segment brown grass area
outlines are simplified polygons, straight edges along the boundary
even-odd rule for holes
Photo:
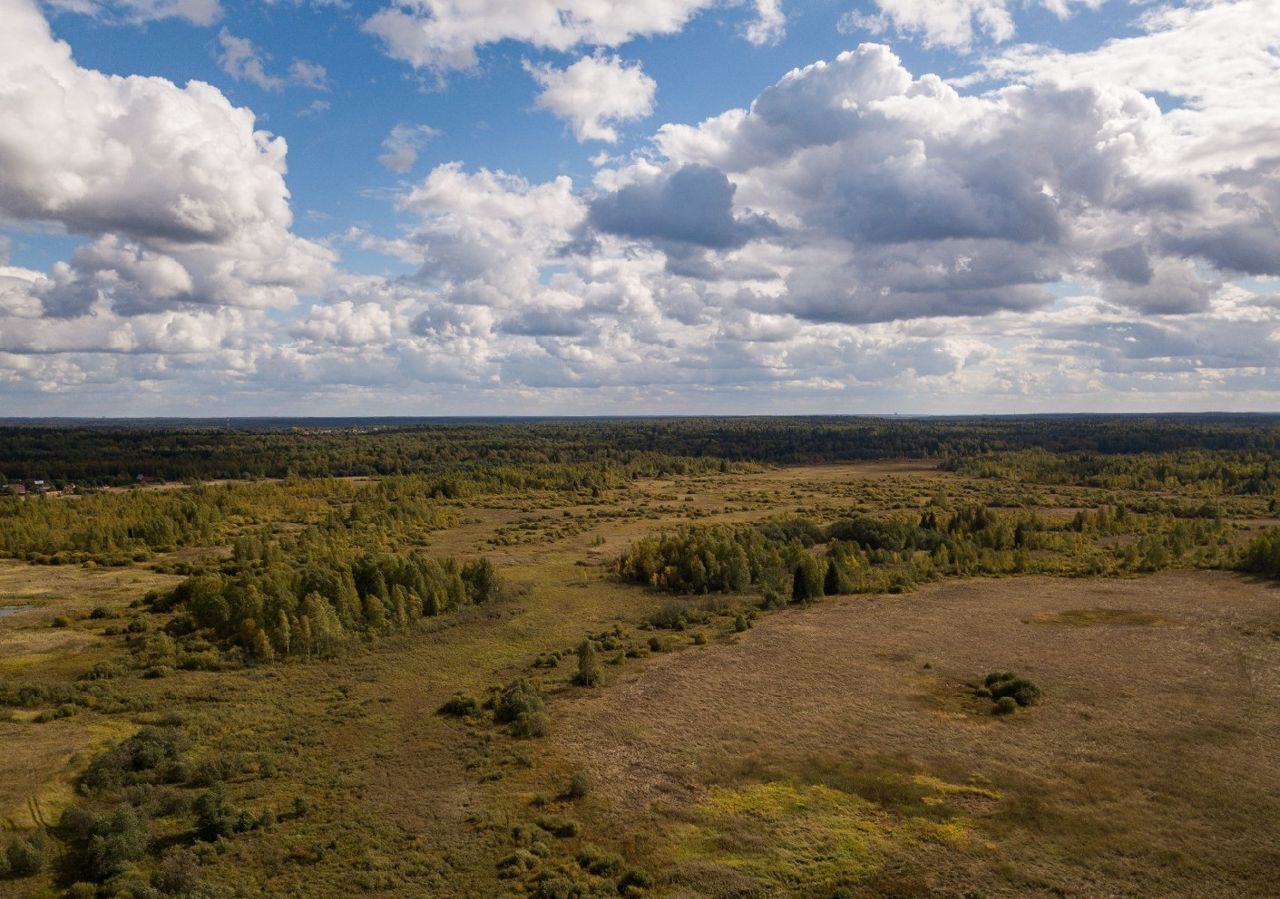
[[[696,811],[710,783],[738,784],[783,779],[839,784],[894,805],[874,787],[917,772],[960,783],[976,776],[1004,798],[975,814],[976,841],[961,848],[907,847],[894,862],[912,872],[913,895],[958,895],[968,888],[989,896],[1266,896],[1280,855],[1280,639],[1280,594],[1272,587],[1217,573],[1170,573],[1137,580],[1089,581],[1028,578],[941,584],[898,598],[844,599],[769,616],[730,645],[659,656],[603,691],[579,691],[557,705],[557,745],[592,776],[616,816],[634,819],[623,838],[663,866],[679,862],[664,834]],[[994,669],[1013,669],[1034,679],[1046,692],[1043,704],[1007,719],[993,718],[966,688]],[[1042,627],[1034,620],[1082,608],[1123,608],[1120,623],[1095,616],[1089,627]],[[713,882],[735,872],[687,866],[682,895],[728,895]],[[1133,627],[1135,614],[1169,622],[1161,627]]]

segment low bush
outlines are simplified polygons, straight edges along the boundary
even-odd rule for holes
[[[1029,679],[1021,677],[1012,672],[996,672],[988,675],[984,683],[992,698],[998,701],[1003,698],[1010,697],[1020,706],[1026,707],[1038,703],[1042,697],[1042,690]]]
[[[591,785],[588,777],[585,772],[579,771],[573,775],[568,786],[562,795],[563,798],[570,801],[576,801],[584,798],[589,794]]]
[[[615,853],[609,852],[590,846],[586,846],[577,854],[576,859],[581,868],[591,874],[603,877],[612,877],[620,873],[624,863],[622,857]]]
[[[544,702],[536,687],[525,678],[516,678],[508,683],[494,701],[494,722],[508,724],[511,734],[519,738],[527,738],[545,736],[550,731],[550,720]]]
[[[45,867],[45,839],[43,831],[37,831],[29,837],[16,837],[9,843],[6,853],[6,859],[10,875],[14,877],[27,877],[38,873]]]
[[[691,609],[688,603],[682,602],[670,602],[663,606],[649,617],[648,623],[655,628],[671,630],[685,630],[691,619]]]
[[[997,699],[993,706],[993,714],[998,715],[1005,715],[1014,713],[1018,707],[1016,700],[1010,696],[1004,696]]]
[[[509,729],[512,736],[522,739],[527,739],[547,736],[550,732],[550,716],[544,712],[526,712],[521,714],[511,724]]]
[[[467,694],[457,693],[438,708],[438,714],[461,717],[477,716],[481,710],[479,700]]]
[[[633,888],[639,890],[647,890],[653,888],[654,880],[648,873],[638,869],[630,869],[619,880],[617,884],[618,892],[625,896]]]
[[[578,836],[581,831],[581,826],[577,821],[563,817],[546,815],[537,820],[537,825],[544,830],[559,838],[568,838]]]

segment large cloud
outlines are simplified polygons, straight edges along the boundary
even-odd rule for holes
[[[217,89],[198,81],[181,88],[162,78],[108,76],[76,65],[66,44],[53,40],[46,22],[30,0],[1,0],[5,27],[0,32],[0,195],[0,213],[10,221],[53,226],[95,238],[33,287],[52,315],[77,315],[103,299],[124,313],[196,305],[283,307],[294,303],[296,290],[317,288],[331,267],[332,253],[292,234],[283,140],[256,129],[253,113],[231,105]]]

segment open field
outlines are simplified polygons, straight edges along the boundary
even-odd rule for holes
[[[796,808],[790,826],[820,847],[826,830],[869,820],[872,833],[940,808],[964,835],[955,841],[888,838],[869,858],[825,866],[837,886],[896,880],[908,894],[1207,896],[1265,895],[1280,854],[1280,776],[1274,753],[1280,734],[1280,608],[1275,587],[1215,573],[1180,572],[1107,582],[1035,578],[938,584],[906,597],[849,598],[769,616],[726,646],[664,655],[607,689],[566,700],[555,744],[593,777],[614,808],[622,808],[656,861],[697,895],[813,893],[778,876],[740,877],[780,850],[777,825],[749,800],[762,786],[829,787],[871,802],[850,820]],[[985,672],[1009,667],[1034,679],[1047,692],[1044,704],[1005,720],[969,694]],[[897,784],[914,778],[981,786],[996,795],[939,792],[935,808]],[[720,818],[709,812],[720,788],[748,797],[743,806]],[[731,835],[695,842],[707,820]],[[687,857],[690,838],[712,858]]]
[[[120,568],[0,562],[0,605],[32,607],[0,619],[0,682],[36,684],[49,692],[0,711],[0,819],[17,834],[44,820],[55,836],[43,874],[0,881],[0,896],[62,896],[75,878],[56,820],[72,803],[128,804],[146,815],[150,849],[100,883],[99,894],[153,896],[157,857],[194,845],[188,865],[208,896],[575,896],[631,894],[662,896],[1223,896],[1260,894],[1279,859],[1280,605],[1271,582],[1205,569],[1278,520],[1267,496],[1221,494],[1180,564],[1135,577],[1124,550],[1150,544],[1164,508],[1182,509],[1188,492],[1170,487],[1116,488],[974,476],[911,460],[739,468],[632,478],[604,489],[502,489],[405,505],[417,514],[375,533],[381,547],[401,541],[430,556],[491,560],[505,583],[500,596],[349,643],[331,659],[251,661],[235,636],[223,644],[174,626],[182,612],[135,603],[181,584],[185,573],[244,565],[232,540],[286,540],[349,517],[378,482],[282,482],[244,487],[263,510],[252,515],[231,484],[206,541],[159,548]],[[878,553],[857,570],[915,572],[897,596],[872,592],[764,611],[754,590],[690,598],[684,630],[658,630],[651,623],[673,598],[618,578],[615,560],[656,531],[718,525],[751,527],[791,514],[824,524],[855,514],[892,522],[984,506],[998,521],[1040,521],[1041,546],[1012,561],[1030,571],[1113,568],[1124,577],[961,577],[933,569],[929,552]],[[184,774],[112,791],[75,788],[108,746],[157,726],[180,735]],[[542,692],[551,726],[546,737],[518,740],[486,712],[461,718],[436,713],[456,693],[483,699],[520,676]],[[1030,678],[1045,692],[1042,703],[1002,718],[972,692],[988,672],[1008,669]],[[251,824],[204,843],[191,815],[212,786]],[[573,685],[575,649],[589,633],[598,649],[603,682],[591,690]],[[1078,522],[1120,505],[1143,511],[1116,525]],[[586,776],[583,795],[565,792],[575,774]]]

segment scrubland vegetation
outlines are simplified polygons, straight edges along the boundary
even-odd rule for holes
[[[1266,888],[1275,844],[1277,721],[1272,687],[1280,650],[1278,424],[1249,416],[1193,419],[725,420],[219,429],[22,427],[0,429],[0,467],[9,477],[77,483],[76,492],[0,499],[0,646],[0,896],[283,896],[287,895],[774,896],[1244,895]],[[1259,797],[1247,810],[1232,790],[1208,790],[1229,769]],[[1125,831],[1115,858],[1086,834],[1109,832],[1102,809]],[[1182,815],[1206,861],[1162,829]],[[1169,773],[1159,787],[1123,779],[1156,761]],[[1094,748],[1082,759],[1061,748],[1074,739]],[[136,483],[134,474],[192,483]]]

